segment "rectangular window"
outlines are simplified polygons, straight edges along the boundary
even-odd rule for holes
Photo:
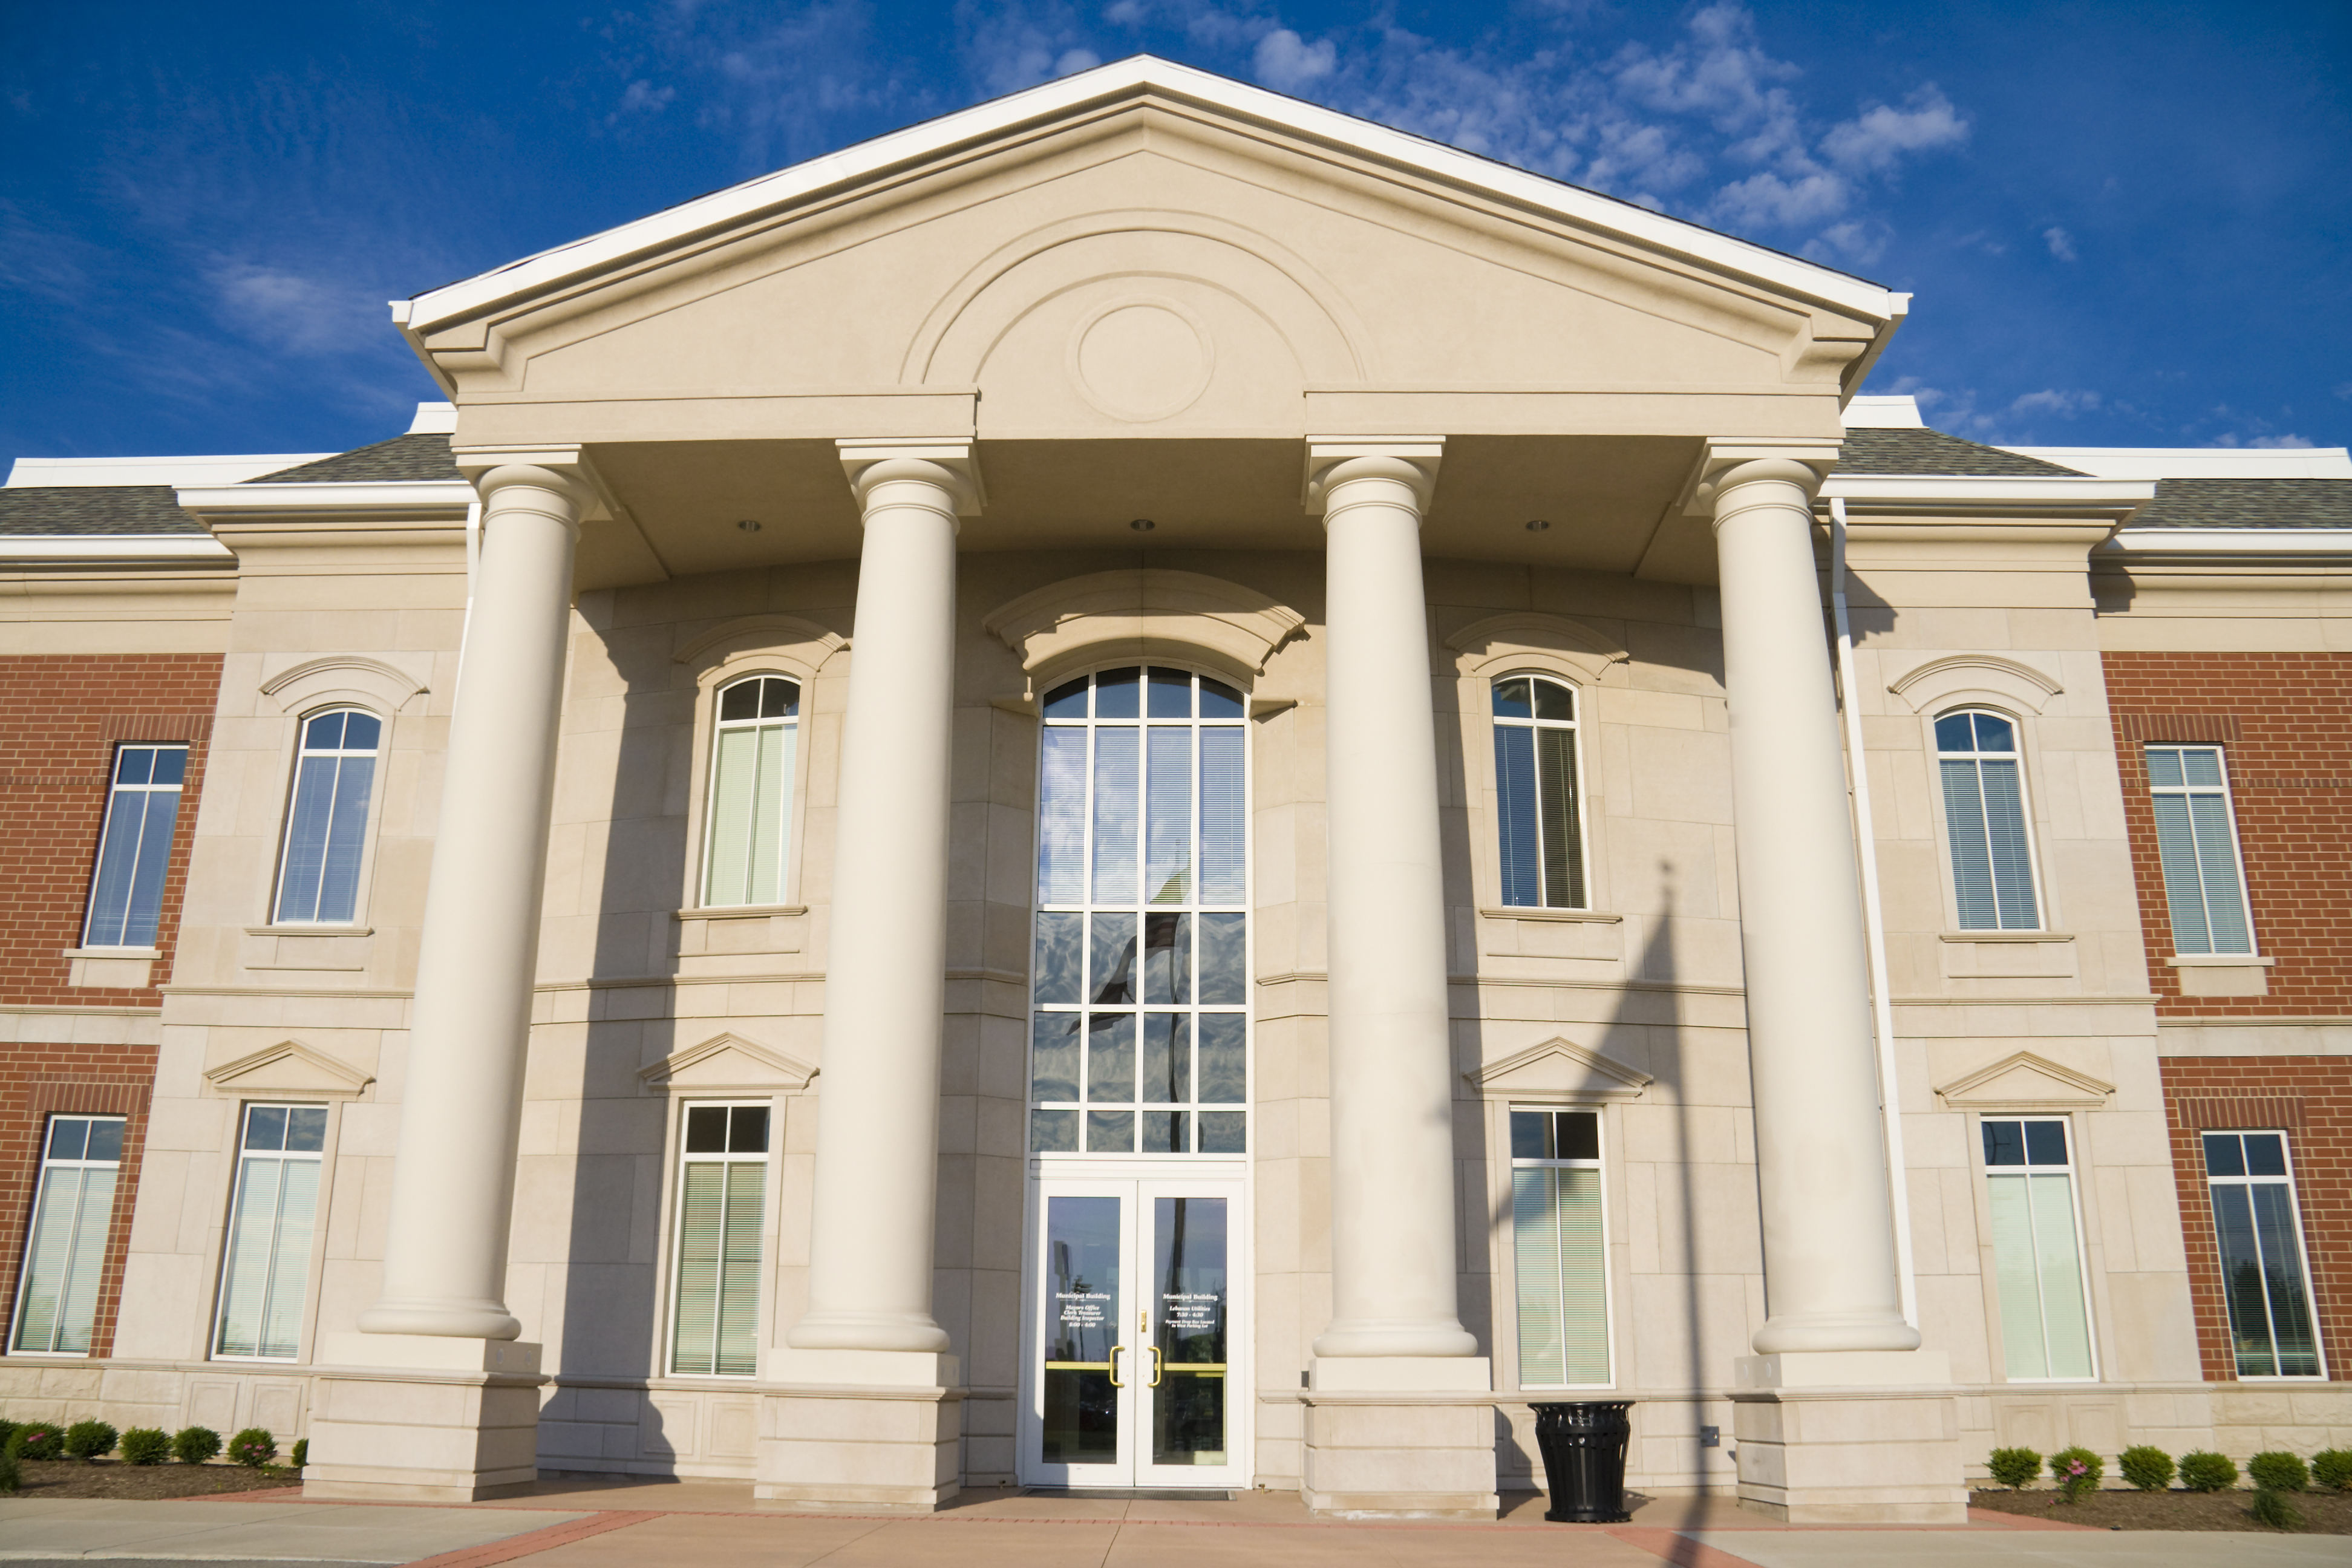
[[[1986,1120],[1980,1125],[1990,1190],[1994,1258],[2007,1374],[2011,1379],[2088,1379],[2095,1376],[2066,1121],[2061,1119]]]
[[[799,685],[781,677],[755,677],[733,684],[719,693],[709,782],[704,900],[705,907],[755,906],[783,901],[791,832],[791,798],[798,725]]]
[[[1502,902],[1510,907],[1582,909],[1587,903],[1580,819],[1575,693],[1569,685],[1538,677],[1519,674],[1493,682],[1491,700],[1497,786],[1497,824]]]
[[[246,1109],[214,1352],[222,1358],[291,1360],[298,1356],[319,1202],[327,1110],[321,1107],[253,1105]]]
[[[1985,712],[1958,712],[1937,718],[1935,726],[1959,930],[1966,931],[2039,930],[2040,923],[2020,750],[2014,723],[2006,718]]]
[[[1525,1387],[1607,1386],[1611,1378],[1598,1113],[1513,1109],[1509,1111],[1514,1251],[1517,1309],[1520,1384]]]
[[[379,719],[360,711],[336,710],[305,720],[289,807],[274,919],[278,923],[348,923],[355,918],[365,835],[382,725]]]
[[[2163,879],[2177,954],[2253,954],[2254,950],[2222,752],[2217,747],[2149,746],[2146,752]]]
[[[694,1105],[685,1109],[677,1199],[670,1371],[674,1374],[752,1377],[758,1373],[758,1329],[765,1189],[771,1113],[767,1105]]]
[[[109,803],[94,876],[83,940],[87,947],[149,947],[154,943],[188,754],[186,746],[122,745],[117,749]]]
[[[17,1353],[89,1355],[125,1128],[124,1118],[63,1115],[50,1118],[18,1299],[17,1320],[10,1346]]]
[[[2318,1377],[2324,1375],[2305,1283],[2305,1253],[2284,1133],[2266,1131],[2205,1132],[2201,1139],[2237,1373],[2240,1377]]]

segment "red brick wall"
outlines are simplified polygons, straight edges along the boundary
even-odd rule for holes
[[[165,885],[154,979],[168,979],[222,661],[212,655],[0,657],[0,1005],[62,1008],[161,1006],[155,989],[72,989],[63,950],[78,946],[106,803],[113,750],[118,742],[176,740],[190,742],[189,764]],[[155,1062],[152,1047],[0,1043],[0,1285],[10,1327],[37,1187],[41,1138],[52,1113],[122,1114],[129,1120],[96,1323],[93,1354],[110,1354]]]
[[[2267,1057],[2263,1058],[2167,1058],[2160,1061],[2200,1354],[2208,1381],[2235,1381],[2235,1363],[2229,1339],[2213,1222],[2198,1135],[2201,1128],[2283,1128],[2286,1131],[2325,1362],[2331,1381],[2352,1381],[2352,1057]]]
[[[2352,655],[2312,653],[2110,653],[2104,656],[2152,987],[2162,1016],[2352,1016]],[[2145,768],[2144,742],[2162,740],[2212,741],[2224,747],[2258,950],[2274,960],[2266,996],[2185,998],[2166,959],[2174,952]]]

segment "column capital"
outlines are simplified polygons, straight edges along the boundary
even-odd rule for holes
[[[1778,471],[1747,476],[1752,478],[1778,477],[1802,485],[1810,497],[1839,460],[1841,444],[1811,437],[1706,437],[1700,456],[1684,487],[1678,510],[1685,516],[1712,517],[1715,500],[1740,471],[1755,465],[1774,465]]]
[[[1379,477],[1394,479],[1412,486],[1417,510],[1427,512],[1444,451],[1444,437],[1431,436],[1310,437],[1307,440],[1302,503],[1308,514],[1324,512],[1331,486],[1343,478]],[[1341,474],[1339,469],[1360,460],[1370,466]]]
[[[976,445],[971,438],[950,437],[923,439],[889,439],[840,438],[835,443],[844,471],[862,508],[873,485],[891,478],[930,478],[954,494],[957,517],[979,516],[986,505],[984,487],[977,462]],[[925,475],[921,468],[901,468],[900,464],[920,465],[937,471]]]
[[[530,482],[534,469],[569,496],[576,510],[575,521],[607,520],[614,515],[614,509],[583,447],[577,445],[542,445],[529,447],[490,447],[460,448],[452,453],[457,468],[485,500],[507,485]]]

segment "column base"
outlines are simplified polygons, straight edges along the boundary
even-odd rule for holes
[[[539,1390],[548,1381],[541,1373],[541,1346],[519,1341],[345,1333],[323,1335],[312,1386],[304,1498],[371,1501],[461,1502],[517,1494],[536,1482]]]
[[[1310,1512],[1320,1517],[1364,1519],[1398,1518],[1491,1520],[1496,1517],[1496,1418],[1489,1361],[1472,1357],[1317,1357],[1312,1363],[1306,1405],[1306,1438],[1301,1497]]]
[[[1960,1451],[1958,1403],[1946,1354],[1939,1352],[1790,1352],[1738,1359],[1733,1395],[1739,1505],[1790,1523],[1966,1523],[1969,1495]]]
[[[785,1386],[761,1395],[753,1497],[761,1505],[800,1511],[930,1513],[948,1503],[960,1491],[961,1400],[959,1362],[953,1355],[898,1351],[777,1349],[766,1353],[762,1380]]]

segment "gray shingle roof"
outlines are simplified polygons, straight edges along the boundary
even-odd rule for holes
[[[2154,500],[2133,519],[2132,528],[2279,529],[2352,529],[2352,479],[2168,479],[2159,481]]]
[[[116,536],[171,534],[205,535],[205,526],[177,505],[173,488],[167,486],[0,488],[0,534]]]
[[[2077,471],[1995,447],[1982,446],[1939,431],[1913,427],[1858,427],[1845,431],[1838,472],[1848,474],[1880,476],[2078,477]]]
[[[314,482],[390,482],[462,479],[451,456],[451,438],[447,434],[413,433],[257,478],[249,483]]]

